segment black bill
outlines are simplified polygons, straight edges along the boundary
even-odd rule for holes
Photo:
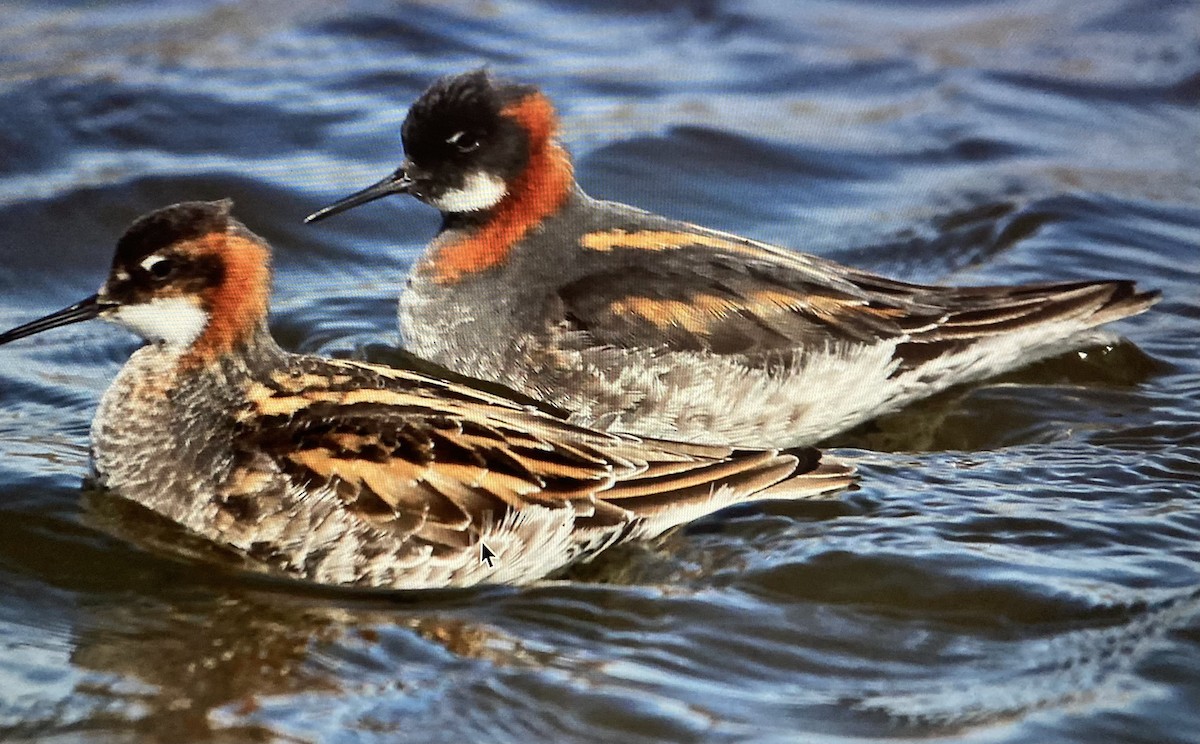
[[[34,321],[0,334],[0,345],[4,344],[39,333],[43,331],[95,318],[114,305],[100,301],[97,294],[92,296],[61,310]]]
[[[407,176],[405,169],[401,168],[382,180],[335,203],[321,209],[305,218],[306,224],[315,222],[355,207],[392,194],[407,193],[413,183]]]

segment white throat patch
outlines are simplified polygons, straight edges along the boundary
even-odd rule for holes
[[[198,298],[180,297],[154,299],[148,303],[120,306],[103,317],[107,320],[124,326],[150,342],[162,342],[168,346],[184,348],[191,345],[200,335],[208,324],[209,316],[200,306]]]
[[[431,204],[442,212],[461,213],[486,210],[496,205],[507,193],[506,183],[498,177],[481,172],[473,172],[465,178],[463,188],[447,190],[441,197],[431,200]]]

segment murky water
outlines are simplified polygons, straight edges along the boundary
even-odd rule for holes
[[[315,208],[386,173],[399,159],[398,128],[406,106],[434,76],[486,63],[500,73],[543,84],[560,106],[582,184],[592,193],[913,279],[989,283],[1128,276],[1165,294],[1153,312],[1115,325],[1122,343],[1051,360],[985,385],[951,392],[829,443],[862,462],[863,487],[835,502],[739,509],[647,546],[628,547],[552,585],[416,597],[319,590],[241,576],[204,561],[175,560],[122,537],[112,504],[82,492],[88,424],[100,393],[136,342],[105,325],[75,326],[0,349],[0,740],[69,741],[771,741],[1176,742],[1200,740],[1200,8],[1195,2],[852,2],[328,3],[5,3],[0,24],[0,326],[9,327],[95,290],[120,231],[137,214],[179,199],[234,197],[240,217],[278,247],[274,331],[292,349],[388,360],[395,342],[394,297],[437,217],[415,202],[394,199],[309,228],[299,220]]]

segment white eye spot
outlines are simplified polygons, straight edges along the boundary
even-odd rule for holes
[[[144,259],[140,264],[141,268],[149,272],[152,272],[154,266],[168,259],[159,255],[152,255]]]
[[[475,171],[467,176],[461,189],[451,189],[429,202],[442,212],[455,213],[462,213],[486,210],[496,206],[507,193],[507,184],[497,176]]]
[[[468,138],[465,131],[459,131],[447,138],[446,143],[455,146],[461,152],[465,153],[473,151],[479,147],[478,140]]]

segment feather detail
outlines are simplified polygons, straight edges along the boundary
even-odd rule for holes
[[[810,497],[842,489],[852,481],[852,469],[808,451],[803,458],[775,451],[737,451],[727,447],[672,443],[584,429],[492,395],[405,371],[352,362],[293,357],[290,365],[246,386],[246,404],[239,413],[235,441],[244,462],[258,461],[257,469],[283,472],[296,489],[337,501],[337,508],[367,524],[399,559],[476,549],[483,534],[521,514],[558,514],[566,552],[559,556],[561,565],[590,556],[616,540],[652,536],[704,514],[770,492],[785,498]],[[270,513],[243,496],[271,483],[252,469],[241,468],[227,488],[240,493],[227,510],[232,518],[252,519],[256,513]],[[514,542],[504,561],[530,560]],[[791,481],[791,489],[769,491]],[[533,545],[535,536],[520,538]]]

